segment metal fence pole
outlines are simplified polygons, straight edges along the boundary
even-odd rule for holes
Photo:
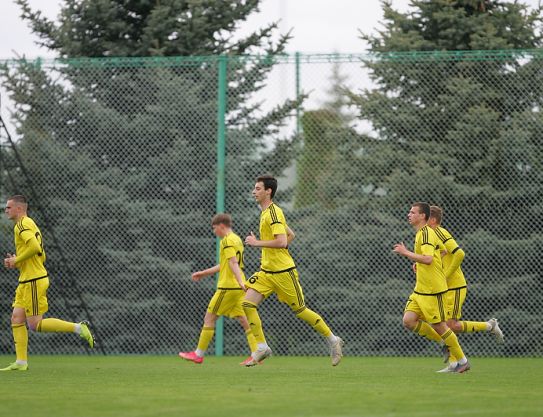
[[[220,56],[218,63],[218,96],[217,119],[217,184],[216,207],[217,213],[225,211],[225,159],[226,137],[225,117],[226,109],[226,91],[227,83],[226,79],[227,71],[227,56]],[[222,315],[216,322],[215,337],[215,352],[216,356],[222,356],[224,351],[224,326]],[[217,253],[217,264],[219,261],[220,241],[217,237],[216,249]]]

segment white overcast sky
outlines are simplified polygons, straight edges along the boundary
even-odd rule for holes
[[[262,0],[260,7],[261,11],[250,18],[240,29],[241,33],[256,29],[269,22],[280,21],[281,33],[293,29],[293,37],[288,47],[288,52],[317,53],[329,53],[333,52],[350,53],[361,53],[366,51],[367,46],[359,37],[359,29],[368,34],[379,28],[383,15],[380,0]],[[21,10],[10,0],[0,0],[0,59],[13,58],[17,55],[24,55],[28,58],[45,57],[55,57],[52,52],[35,45],[36,38],[19,16]],[[41,10],[49,19],[55,19],[60,9],[61,0],[30,0],[31,8]],[[393,7],[403,12],[408,9],[409,0],[392,0]],[[525,4],[536,6],[539,0],[523,0]]]
[[[241,32],[260,27],[267,23],[280,20],[281,33],[293,28],[293,37],[288,48],[288,52],[317,53],[328,53],[333,52],[352,53],[363,52],[367,49],[365,43],[359,39],[359,29],[369,32],[379,26],[379,22],[382,18],[382,10],[379,0],[262,0],[259,13],[254,15],[240,28]],[[24,55],[28,58],[45,57],[54,57],[53,53],[34,44],[37,38],[32,34],[26,23],[21,20],[19,7],[10,0],[0,0],[0,59],[13,58],[16,54]],[[49,19],[55,19],[60,9],[60,0],[30,0],[31,8],[41,10]],[[409,0],[393,0],[394,6],[401,10],[405,10]]]

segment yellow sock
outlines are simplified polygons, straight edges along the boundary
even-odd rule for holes
[[[297,317],[303,320],[311,326],[320,334],[325,337],[330,336],[332,332],[320,315],[313,311],[305,307],[302,308],[302,309],[295,312]]]
[[[28,332],[25,322],[20,324],[12,324],[12,330],[15,347],[16,355],[16,360],[21,361],[27,361],[28,339]]]
[[[246,316],[249,322],[251,329],[253,335],[257,343],[262,343],[266,344],[266,342],[262,327],[262,323],[257,310],[257,305],[251,302],[247,301],[243,301],[242,305]]]
[[[204,326],[201,331],[198,343],[197,348],[198,349],[204,352],[206,351],[214,335],[214,327],[208,327]]]
[[[43,319],[38,323],[36,330],[39,332],[50,333],[48,332],[71,333],[75,332],[75,323],[69,322],[54,318],[49,318]]]
[[[246,329],[245,332],[248,344],[250,348],[251,353],[256,351],[257,349],[257,342],[251,330],[252,329]]]
[[[474,332],[483,332],[488,330],[488,323],[486,322],[461,321],[462,328],[461,332],[465,333]]]
[[[431,340],[441,343],[442,342],[442,338],[427,322],[420,320],[419,320],[417,325],[413,331],[419,335],[428,339]]]
[[[445,333],[441,335],[443,341],[449,349],[450,355],[450,361],[457,360],[464,358],[464,354],[459,344],[458,339],[456,335],[452,330],[448,329]]]

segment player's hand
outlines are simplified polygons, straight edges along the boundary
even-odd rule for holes
[[[256,237],[253,232],[249,232],[251,233],[245,238],[245,244],[249,245],[250,246],[256,246],[256,242],[258,241]]]
[[[395,244],[393,248],[393,252],[397,253],[400,255],[406,255],[406,254],[408,251],[403,242],[402,242]]]
[[[192,281],[197,282],[202,279],[203,275],[202,276],[201,272],[196,272],[192,274]]]
[[[417,264],[415,263],[413,263],[412,268],[413,272],[416,273],[417,271]]]
[[[8,253],[5,255],[7,256],[4,260],[4,266],[9,269],[15,269],[16,267],[15,262],[16,256],[12,254]]]
[[[243,284],[241,284],[241,287],[244,292],[247,292],[247,287]]]

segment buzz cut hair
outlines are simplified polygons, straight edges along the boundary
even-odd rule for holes
[[[23,195],[17,194],[19,195],[14,195],[8,198],[9,201],[12,201],[18,204],[28,205],[28,203],[27,198]]]
[[[430,217],[435,219],[438,225],[440,225],[442,221],[443,217],[443,210],[441,207],[433,205],[434,206],[430,206]]]
[[[275,195],[276,191],[278,187],[278,183],[276,178],[270,175],[262,175],[257,178],[256,182],[262,182],[264,185],[264,190],[271,189],[271,197],[272,199]]]
[[[416,207],[419,209],[419,213],[423,213],[425,215],[425,219],[426,221],[429,219],[430,215],[430,206],[428,203],[424,202],[416,202],[412,204],[412,207]]]
[[[224,213],[219,213],[215,215],[214,215],[211,222],[212,226],[218,225],[220,224],[224,225],[228,227],[232,227],[232,218],[230,214]]]

